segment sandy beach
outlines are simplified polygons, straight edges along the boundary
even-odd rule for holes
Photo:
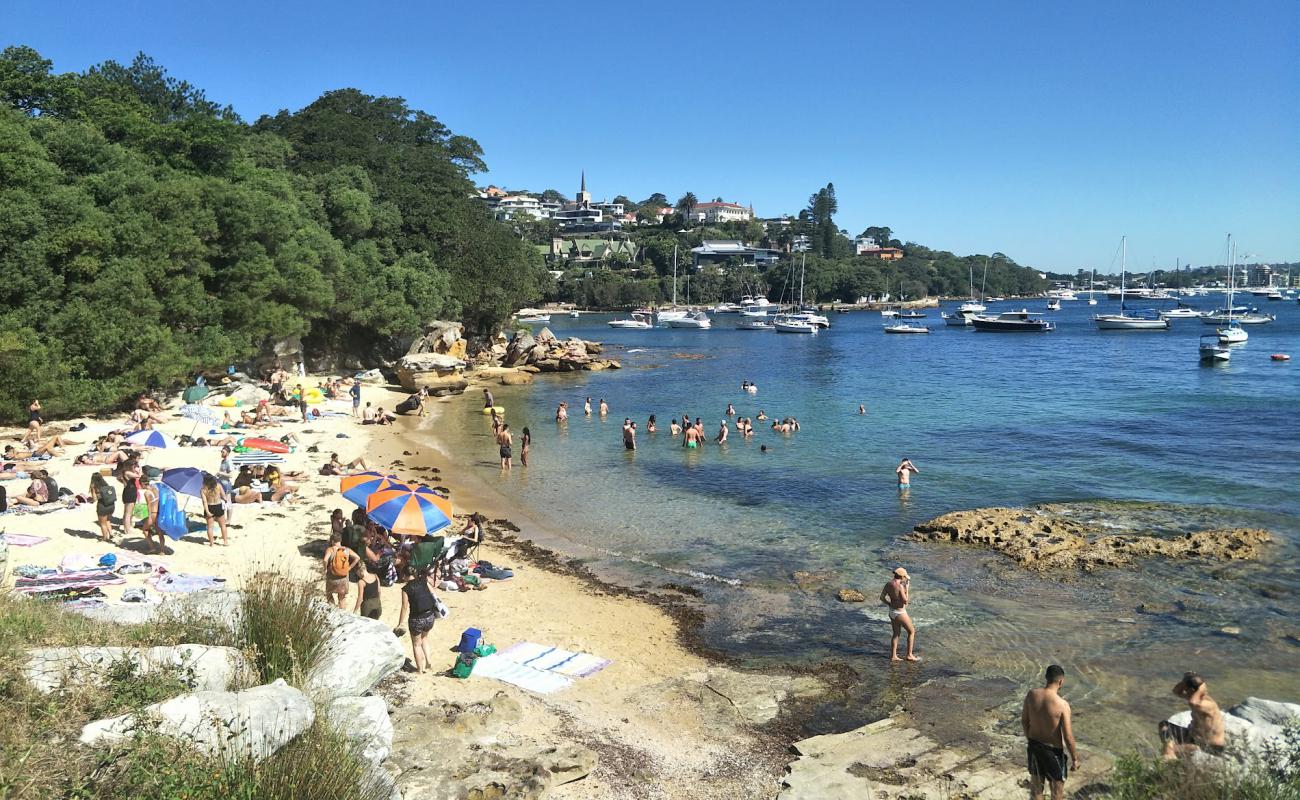
[[[494,535],[515,526],[511,511],[462,491],[439,453],[417,443],[437,431],[439,403],[426,418],[402,418],[392,427],[364,426],[347,414],[346,404],[326,401],[320,409],[340,413],[304,424],[289,422],[265,432],[268,437],[296,433],[301,442],[282,467],[304,473],[299,491],[286,503],[237,505],[231,515],[230,546],[209,546],[201,529],[171,543],[173,554],[150,558],[139,532],[122,541],[115,511],[115,545],[100,543],[92,504],[45,513],[10,512],[0,516],[0,531],[49,538],[36,546],[10,547],[10,584],[17,566],[57,567],[68,557],[134,554],[173,573],[219,577],[235,587],[260,569],[271,568],[313,581],[321,578],[319,554],[328,535],[330,510],[353,507],[338,494],[338,478],[318,475],[319,467],[336,451],[345,462],[363,455],[372,469],[391,470],[400,477],[448,487],[459,519],[476,510],[492,521],[479,557],[515,569],[514,579],[489,582],[487,590],[441,594],[451,616],[435,625],[428,642],[436,671],[422,675],[400,672],[384,689],[397,705],[486,704],[504,693],[522,707],[522,717],[509,734],[522,740],[585,745],[600,754],[598,766],[586,779],[554,789],[554,797],[774,797],[787,759],[782,738],[762,726],[776,718],[778,702],[798,693],[814,694],[816,681],[744,674],[710,661],[684,644],[675,619],[659,606],[608,588],[524,545],[530,533],[525,525],[514,544]],[[440,672],[454,662],[451,650],[466,627],[478,627],[500,649],[525,640],[593,654],[612,661],[608,667],[555,694],[537,695],[489,678],[453,679]],[[146,451],[145,465],[162,468],[189,466],[216,471],[218,448],[173,447]],[[63,486],[83,494],[96,467],[74,465],[73,458],[87,447],[75,446],[41,465]],[[122,418],[65,420],[49,427],[58,431],[84,421],[86,428],[69,436],[85,443],[124,424]],[[399,584],[381,590],[384,623],[398,627]],[[146,586],[146,574],[127,575],[125,584],[103,587],[107,603],[118,603],[124,590]],[[175,415],[175,403],[158,429],[173,437],[190,432],[194,424]],[[387,387],[365,386],[363,399],[387,406],[395,396]],[[26,489],[26,480],[6,481],[11,496]],[[199,515],[198,500],[189,501],[192,522]],[[18,439],[19,430],[5,430],[5,441]],[[468,396],[442,402],[471,402]]]

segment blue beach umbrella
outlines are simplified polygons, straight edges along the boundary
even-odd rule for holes
[[[195,497],[200,497],[204,478],[208,473],[197,468],[189,467],[183,467],[164,470],[161,475],[160,481],[180,494]]]
[[[367,471],[350,475],[342,476],[340,484],[340,491],[344,498],[357,505],[364,508],[370,495],[382,489],[402,485],[394,475],[386,475],[373,471]]]
[[[130,434],[124,438],[124,441],[140,447],[147,447],[163,449],[172,446],[171,439],[159,431],[153,430],[142,430]]]

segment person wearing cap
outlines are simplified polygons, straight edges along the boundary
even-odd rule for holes
[[[908,642],[905,660],[914,662],[921,659],[913,653],[916,635],[915,628],[906,608],[910,600],[910,577],[904,568],[898,567],[893,572],[891,579],[883,588],[880,597],[881,602],[889,607],[889,615],[892,629],[891,644],[891,661],[901,661],[898,652],[899,639],[902,631],[907,630]]]
[[[1206,683],[1198,673],[1187,672],[1173,688],[1173,693],[1186,701],[1191,713],[1191,720],[1188,728],[1165,721],[1159,724],[1158,731],[1164,746],[1162,757],[1171,761],[1181,755],[1190,755],[1199,749],[1212,755],[1221,755],[1226,747],[1225,725],[1222,712],[1216,701],[1209,695]]]

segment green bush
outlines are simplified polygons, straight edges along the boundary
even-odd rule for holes
[[[304,674],[314,662],[328,636],[327,611],[321,606],[319,584],[294,580],[278,574],[262,572],[256,574],[246,582],[242,592],[243,607],[237,639],[252,656],[264,684],[280,678],[293,685],[300,685]]]
[[[1213,767],[1187,759],[1168,760],[1137,754],[1130,754],[1119,758],[1108,783],[1112,800],[1300,800],[1300,726],[1287,727],[1282,743],[1270,748],[1263,759],[1253,756],[1231,757]]]

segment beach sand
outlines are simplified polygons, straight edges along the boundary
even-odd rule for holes
[[[440,594],[452,613],[434,627],[427,644],[437,673],[398,673],[399,694],[410,704],[487,702],[501,691],[519,702],[524,714],[510,735],[551,745],[574,742],[597,751],[601,761],[588,778],[555,789],[551,796],[563,798],[634,797],[774,797],[787,758],[781,738],[746,719],[744,698],[787,697],[782,678],[747,675],[706,659],[683,643],[676,620],[661,607],[609,589],[579,572],[553,566],[517,546],[492,541],[491,528],[479,557],[516,570],[513,580],[491,582],[485,591]],[[294,431],[301,441],[282,468],[304,472],[299,493],[285,504],[237,505],[232,514],[230,547],[209,546],[201,529],[171,544],[174,554],[156,558],[169,572],[223,577],[234,587],[262,567],[317,581],[323,573],[318,554],[328,534],[331,509],[353,509],[338,493],[338,479],[317,474],[332,451],[346,462],[363,454],[370,467],[450,489],[457,516],[478,510],[490,519],[527,517],[462,492],[438,453],[416,443],[437,432],[438,402],[428,418],[401,419],[392,427],[363,426],[347,415],[347,404],[326,402],[320,408],[342,414],[303,424],[289,422],[264,433],[270,439]],[[454,663],[451,650],[466,627],[478,627],[499,650],[524,640],[595,654],[613,661],[608,667],[553,695],[537,695],[488,678],[454,679],[441,674]],[[111,548],[100,543],[92,504],[44,514],[0,514],[0,531],[49,537],[49,541],[30,547],[10,547],[10,569],[21,564],[57,566],[65,556],[146,551],[140,533]],[[193,466],[215,472],[219,459],[217,448],[177,447],[148,451],[145,464],[162,468]],[[63,455],[42,464],[62,486],[83,494],[96,467],[73,465],[73,458],[86,447],[72,447]],[[62,430],[81,420],[88,428],[70,436],[87,443],[124,423],[120,418],[72,420],[48,427]],[[396,628],[400,604],[399,585],[382,589],[383,622]],[[125,585],[103,587],[113,604],[127,588],[145,585],[146,575],[129,575]],[[387,387],[365,386],[365,399],[388,407],[395,396]],[[173,416],[159,429],[174,437],[191,431],[191,421]],[[25,479],[5,482],[11,495],[26,490]],[[202,520],[198,499],[189,501],[190,518]],[[18,438],[19,430],[4,431],[6,442]],[[441,469],[437,477],[414,467]],[[442,402],[473,402],[470,395]],[[527,541],[527,526],[517,536]]]

